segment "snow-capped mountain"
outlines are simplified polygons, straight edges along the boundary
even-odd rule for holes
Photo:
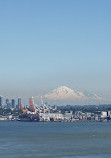
[[[93,94],[87,94],[74,90],[71,89],[65,86],[62,86],[58,88],[53,90],[53,91],[49,93],[44,95],[43,97],[49,100],[70,100],[68,99],[75,100],[90,99],[94,99],[98,100],[99,98],[99,100],[103,98],[98,96],[99,95]]]

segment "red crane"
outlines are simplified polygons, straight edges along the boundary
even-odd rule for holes
[[[23,108],[22,105],[22,103],[20,103],[20,109],[22,113],[22,114],[26,114],[28,110]]]
[[[33,98],[29,98],[30,110],[31,112],[35,112],[34,103],[34,102]]]

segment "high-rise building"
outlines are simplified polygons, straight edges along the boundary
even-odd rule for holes
[[[2,108],[3,102],[3,98],[4,97],[0,96],[0,108]]]
[[[6,105],[10,104],[9,103],[9,99],[6,99]]]
[[[18,98],[18,109],[20,109],[21,99],[22,98]]]
[[[13,108],[12,107],[12,103],[8,103],[7,105],[7,109]]]
[[[11,101],[12,105],[12,108],[15,108],[15,99],[12,99],[12,103]]]
[[[6,108],[9,108],[9,99],[6,99]]]

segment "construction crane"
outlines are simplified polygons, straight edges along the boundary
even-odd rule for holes
[[[20,104],[20,109],[22,113],[22,114],[26,114],[28,110],[23,108],[22,105],[21,101]]]
[[[34,101],[33,97],[31,98],[29,98],[30,110],[31,112],[35,112]]]

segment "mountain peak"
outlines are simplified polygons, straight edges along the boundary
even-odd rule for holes
[[[61,86],[56,89],[71,89],[66,86]]]
[[[45,98],[49,100],[85,100],[90,99],[99,100],[101,99],[98,95],[94,94],[88,94],[86,95],[85,93],[74,90],[71,89],[66,86],[62,86],[58,87],[57,89],[55,89],[49,93],[44,95],[44,99]]]
[[[73,90],[65,86],[62,86],[58,87],[58,88],[53,90],[52,92],[56,92],[54,91],[58,92],[57,91],[61,93],[61,92],[66,93],[71,92],[69,91],[73,91]]]
[[[80,98],[85,97],[83,93],[81,92],[76,91],[69,88],[65,86],[61,86],[59,87],[56,89],[55,89],[49,93],[43,96],[46,98],[50,100],[56,100],[71,99],[82,99]]]

